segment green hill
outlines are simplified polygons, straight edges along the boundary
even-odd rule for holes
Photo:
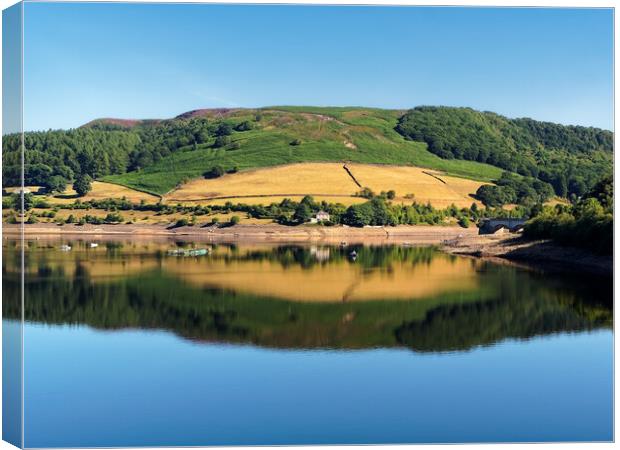
[[[405,165],[412,165],[441,170],[451,174],[474,179],[490,180],[499,176],[501,171],[494,167],[476,162],[444,160],[427,151],[425,144],[407,141],[394,130],[400,113],[393,111],[334,108],[273,108],[262,111],[256,121],[256,111],[251,112],[244,110],[230,112],[225,120],[231,123],[234,130],[247,121],[252,128],[246,131],[233,131],[229,137],[222,140],[225,145],[219,147],[217,141],[217,132],[203,143],[184,147],[177,152],[161,159],[139,171],[106,177],[105,180],[156,193],[162,194],[172,189],[185,180],[197,177],[214,165],[220,165],[226,170],[236,169],[241,170],[296,162],[343,161]]]
[[[49,185],[51,177],[69,182],[81,173],[148,192],[162,194],[216,166],[232,171],[297,162],[338,161],[419,166],[462,177],[485,181],[499,179],[504,169],[551,183],[559,195],[584,192],[595,183],[600,175],[612,170],[612,133],[598,129],[557,125],[523,119],[512,120],[490,113],[482,113],[466,108],[421,107],[406,111],[351,107],[270,107],[258,109],[211,109],[191,111],[169,120],[137,120],[101,119],[93,121],[78,129],[25,133],[25,176],[27,185]],[[8,135],[3,142],[3,186],[18,185],[20,172],[19,135]]]
[[[489,112],[481,112],[468,108],[457,108],[424,106],[412,109],[400,118],[397,130],[408,139],[427,143],[429,151],[443,158],[476,161],[488,164],[529,177],[537,178],[552,185],[557,195],[565,197],[569,194],[582,195],[599,180],[602,174],[611,173],[613,156],[613,132],[590,127],[568,126],[528,119],[511,119]]]

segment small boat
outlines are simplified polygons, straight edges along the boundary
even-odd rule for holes
[[[353,258],[357,257],[357,252],[354,250],[350,252],[349,255],[349,256]]]
[[[90,244],[90,248],[94,248],[98,247],[98,243],[93,243],[95,242],[91,243]]]
[[[60,250],[63,251],[70,251],[72,247],[70,245],[64,244],[60,246]]]
[[[208,254],[208,249],[175,249],[173,250],[168,250],[167,254],[170,256],[193,257],[199,256],[203,256]]]

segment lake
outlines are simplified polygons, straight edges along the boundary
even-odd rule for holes
[[[190,445],[424,443],[535,441],[609,441],[613,439],[613,279],[543,272],[524,267],[444,254],[433,247],[222,244],[121,240],[98,240],[93,249],[88,241],[28,240],[25,258],[24,393],[25,447],[185,446]],[[5,338],[19,333],[20,250],[15,241],[5,239],[3,257],[3,306]],[[169,249],[208,248],[206,256],[170,256]],[[61,243],[72,247],[62,252]]]

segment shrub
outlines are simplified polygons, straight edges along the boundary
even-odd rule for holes
[[[239,216],[235,215],[233,215],[230,220],[230,222],[233,226],[234,225],[238,224],[240,220]]]
[[[364,187],[364,188],[355,194],[355,196],[364,198],[369,199],[373,199],[371,198],[375,197],[375,193],[369,188],[368,187]]]
[[[175,227],[179,227],[188,226],[189,223],[187,219],[185,218],[180,218],[182,219],[178,219],[174,226]]]
[[[302,144],[302,141],[299,139],[295,139],[289,143],[291,144],[289,145],[294,146],[298,146]]]
[[[307,222],[311,219],[312,215],[312,211],[306,202],[301,202],[295,210],[293,216],[293,220],[299,223],[303,223]]]
[[[222,167],[218,165],[219,166],[214,166],[210,169],[207,171],[203,173],[204,178],[207,179],[211,179],[218,178],[224,175],[225,171]]]
[[[392,200],[396,197],[396,194],[394,190],[389,190],[387,193],[387,199]]]
[[[468,228],[470,225],[470,221],[465,215],[458,220],[458,224],[462,227],[464,228]]]
[[[24,211],[27,211],[34,207],[35,201],[34,197],[32,193],[23,193],[23,205]],[[22,205],[22,195],[19,193],[14,193],[11,197],[12,208],[16,211],[21,211]]]
[[[235,128],[236,131],[242,132],[251,130],[253,127],[250,121],[244,121],[237,125]]]
[[[233,130],[231,125],[229,123],[223,122],[218,125],[216,132],[217,137],[227,136],[231,135]]]
[[[50,206],[49,202],[45,201],[47,200],[39,199],[34,199],[34,202],[33,207],[38,209],[42,209],[49,208]]]
[[[64,177],[57,175],[49,177],[45,186],[48,192],[62,192],[66,189],[67,181]]]
[[[92,179],[89,175],[79,175],[74,182],[73,188],[80,197],[84,196],[91,191],[92,187],[91,185]]]
[[[221,148],[227,146],[231,141],[229,136],[228,136],[222,135],[224,136],[218,136],[215,141],[213,145],[214,148]]]
[[[393,213],[383,199],[379,198],[373,198],[371,201],[351,206],[347,209],[343,218],[343,222],[348,225],[360,227],[368,225],[373,225],[377,226],[384,225],[397,225],[397,220]]]
[[[30,214],[26,222],[28,224],[34,224],[40,222],[34,214]]]
[[[490,207],[495,207],[505,205],[503,204],[508,203],[512,200],[504,192],[504,191],[501,187],[492,185],[483,185],[478,188],[475,195],[485,206]]]
[[[103,219],[105,223],[119,223],[123,221],[123,217],[119,214],[117,213],[108,213],[104,219]]]
[[[73,214],[70,214],[67,219],[66,222],[67,223],[75,223],[75,218]]]

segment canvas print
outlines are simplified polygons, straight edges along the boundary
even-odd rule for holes
[[[544,8],[57,2],[19,2],[3,11],[2,225],[3,439],[21,448],[86,447],[553,442],[613,442],[613,35],[613,8]]]

